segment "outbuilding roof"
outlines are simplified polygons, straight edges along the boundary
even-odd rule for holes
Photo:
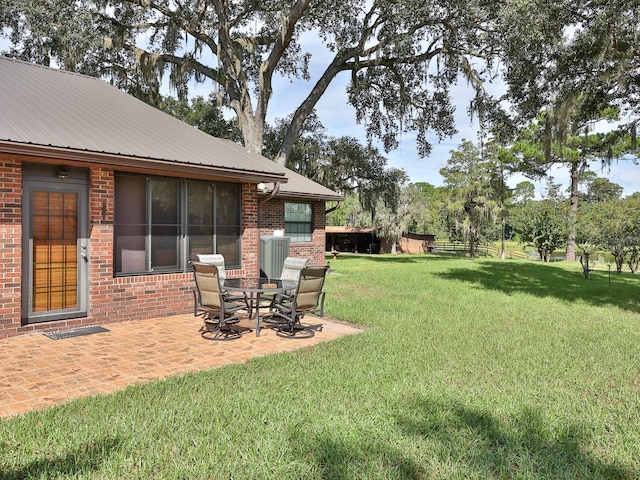
[[[234,181],[261,182],[279,184],[283,193],[309,195],[316,198],[332,200],[341,198],[335,192],[297,174],[260,155],[250,153],[241,146],[231,141],[211,136],[131,96],[100,79],[24,62],[0,56],[0,152],[38,156],[42,158],[62,159],[79,164],[101,164],[128,171],[151,171],[165,174]],[[284,188],[291,177],[295,179],[292,186]]]
[[[341,234],[345,233],[352,234],[367,234],[374,233],[375,231],[374,227],[367,227],[345,226],[331,226],[327,225],[325,228],[326,233],[332,233]]]

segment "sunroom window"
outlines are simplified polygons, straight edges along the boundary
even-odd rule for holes
[[[200,253],[223,253],[228,267],[240,267],[241,205],[241,188],[240,184],[215,183],[165,177],[148,177],[125,174],[115,174],[115,214],[114,265],[116,274],[137,274],[186,271],[189,259]]]

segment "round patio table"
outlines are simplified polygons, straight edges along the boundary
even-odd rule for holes
[[[290,291],[295,289],[297,285],[289,282],[284,282],[280,280],[263,277],[242,277],[238,278],[226,278],[222,287],[225,290],[235,292],[241,292],[247,295],[248,299],[255,310],[256,337],[260,335],[260,317],[259,313],[260,305],[260,296],[265,293],[274,294]]]

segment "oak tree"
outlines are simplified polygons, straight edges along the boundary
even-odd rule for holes
[[[477,0],[396,1],[392,0],[192,0],[96,0],[62,1],[4,0],[0,5],[0,26],[9,30],[13,56],[45,63],[52,60],[64,68],[107,77],[119,86],[130,89],[143,88],[154,94],[166,77],[181,97],[187,95],[190,81],[210,81],[220,103],[234,110],[246,149],[261,153],[269,106],[272,99],[275,77],[308,81],[307,94],[300,104],[293,107],[276,161],[284,164],[304,123],[337,75],[349,75],[348,97],[358,121],[365,123],[369,138],[379,138],[387,151],[397,146],[398,135],[405,131],[416,132],[419,153],[426,155],[430,152],[429,133],[443,138],[455,132],[450,86],[463,76],[479,91],[485,79],[495,73],[488,68],[498,45],[499,2],[481,2]],[[319,74],[312,79],[312,51],[326,53]]]

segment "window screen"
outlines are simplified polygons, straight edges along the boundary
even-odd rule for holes
[[[182,179],[115,174],[115,186],[114,265],[117,274],[135,274],[184,271],[195,254],[202,253],[222,253],[225,257],[225,263],[230,267],[240,267],[241,225],[241,184],[201,182]]]

